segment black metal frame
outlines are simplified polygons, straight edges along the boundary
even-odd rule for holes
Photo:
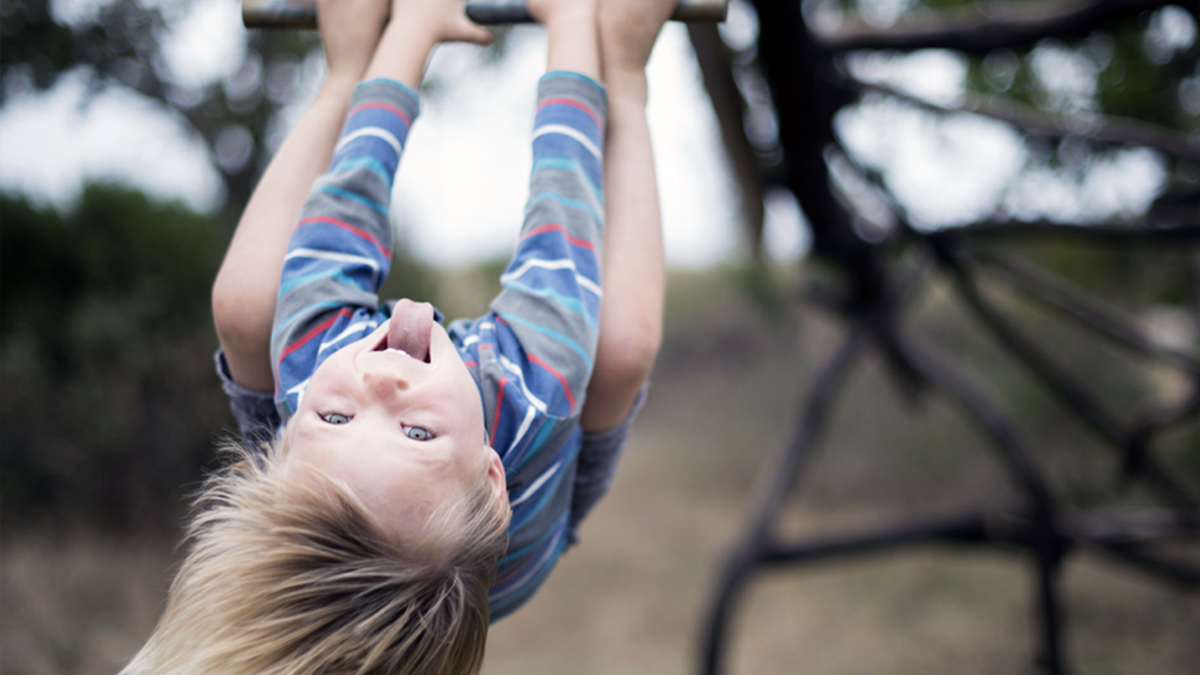
[[[1200,535],[1200,499],[1160,463],[1152,451],[1153,439],[1165,429],[1200,417],[1200,361],[1195,354],[1158,344],[1146,336],[1136,322],[1105,301],[1031,263],[998,254],[984,245],[991,240],[1076,238],[1100,245],[1191,247],[1200,280],[1200,207],[1183,211],[1186,217],[1105,224],[983,222],[934,233],[920,233],[908,225],[903,212],[876,179],[873,184],[894,208],[898,235],[886,242],[869,243],[854,234],[851,215],[835,197],[824,158],[835,142],[831,120],[836,110],[866,88],[835,66],[845,49],[945,46],[978,52],[980,42],[958,44],[979,27],[969,22],[883,34],[858,29],[840,37],[818,37],[807,29],[798,0],[756,0],[760,21],[758,59],[770,87],[780,123],[780,144],[788,160],[780,181],[796,195],[813,227],[814,252],[846,273],[850,289],[833,304],[828,293],[818,294],[848,322],[846,337],[813,378],[790,439],[776,462],[762,471],[753,515],[722,568],[705,622],[700,669],[706,675],[724,674],[730,619],[740,595],[755,574],[765,569],[932,543],[1004,548],[1028,558],[1034,573],[1038,612],[1039,666],[1052,675],[1068,672],[1061,636],[1062,613],[1058,579],[1064,557],[1081,549],[1108,556],[1167,583],[1188,589],[1200,588],[1200,566],[1164,555],[1156,544]],[[909,390],[933,389],[955,403],[989,442],[1020,496],[1017,507],[1001,512],[970,511],[935,519],[902,523],[860,534],[802,541],[783,541],[775,531],[782,509],[819,444],[824,425],[840,391],[863,354],[874,347]],[[1076,512],[1063,503],[1017,424],[992,397],[922,339],[901,330],[899,318],[911,298],[936,274],[946,280],[958,302],[1035,380],[1121,458],[1121,482],[1142,481],[1164,505],[1132,516],[1100,511]],[[1037,343],[1021,331],[1016,320],[981,292],[979,275],[985,274],[1106,340],[1182,371],[1190,383],[1190,393],[1174,406],[1142,410],[1127,421],[1104,406],[1079,379],[1055,363]],[[1023,43],[1052,34],[1077,34],[1110,20],[1170,3],[1152,0],[1098,0],[1071,5],[1041,21],[1022,21],[1005,36],[989,35],[987,48]],[[1200,148],[1169,131],[1120,120],[1096,126],[1099,142],[1139,142],[1182,157],[1200,156]],[[1052,136],[1074,133],[1071,127],[1010,113],[1004,121]],[[904,271],[882,252],[886,246],[912,248],[924,262]]]

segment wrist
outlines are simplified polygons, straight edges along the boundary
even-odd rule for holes
[[[372,60],[361,79],[366,80],[381,78],[397,80],[415,90],[420,88],[426,63],[436,43],[436,39],[431,36],[431,31],[419,27],[417,22],[407,22],[404,17],[393,17],[385,29],[383,36]]]
[[[595,7],[588,4],[578,6],[568,6],[547,17],[544,22],[548,35],[548,56],[547,71],[561,70],[577,72],[597,80],[600,78],[599,38],[597,28]]]
[[[614,107],[635,107],[644,110],[648,100],[648,84],[645,72],[640,70],[631,70],[611,69],[606,66],[604,82],[610,109]]]
[[[348,95],[362,79],[368,65],[365,63],[358,67],[342,66],[335,69],[331,66],[318,93],[338,95],[343,94]]]

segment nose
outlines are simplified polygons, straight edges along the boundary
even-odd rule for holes
[[[409,379],[403,374],[398,372],[381,370],[380,371],[368,370],[363,373],[364,383],[372,396],[381,401],[389,401],[409,389],[410,385]]]

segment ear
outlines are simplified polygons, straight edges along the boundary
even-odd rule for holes
[[[492,486],[493,492],[498,508],[508,508],[508,496],[506,480],[506,470],[498,453],[490,447],[486,447],[485,451],[488,457],[487,480]]]

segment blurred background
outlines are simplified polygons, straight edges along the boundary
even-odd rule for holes
[[[902,274],[924,269],[928,244],[964,232],[1068,227],[1193,231],[1155,243],[1082,237],[990,239],[973,251],[1016,256],[1097,297],[1162,359],[1133,355],[994,280],[980,282],[995,303],[1103,406],[1120,415],[1143,409],[1180,408],[1180,421],[1153,435],[1155,458],[1185,491],[1200,492],[1200,430],[1195,420],[1200,303],[1200,205],[1200,56],[1195,5],[1133,0],[1081,2],[1102,16],[1043,36],[993,46],[1011,25],[1045,16],[1043,1],[813,0],[801,3],[735,1],[718,29],[668,25],[652,58],[650,118],[658,164],[670,276],[665,343],[617,482],[536,599],[493,629],[485,673],[695,673],[703,618],[723,558],[751,517],[753,486],[787,440],[814,374],[846,339],[848,318]],[[153,630],[171,573],[186,497],[214,462],[213,444],[236,429],[211,367],[210,282],[256,178],[313,94],[324,67],[313,32],[245,30],[236,0],[6,0],[0,7],[0,604],[0,672],[114,674]],[[1030,673],[1038,650],[1029,567],[1008,552],[924,549],[764,574],[751,584],[732,621],[729,666],[736,673]],[[494,294],[521,218],[535,83],[545,59],[544,36],[538,27],[513,27],[489,47],[445,46],[432,60],[394,198],[399,251],[384,293],[433,300],[449,317],[479,314]],[[1016,490],[984,437],[946,400],[915,394],[885,352],[868,351],[850,375],[818,450],[779,525],[788,536],[839,533],[968,504],[986,508],[1016,500]],[[923,283],[896,322],[962,367],[1018,424],[1062,502],[1071,508],[1145,509],[1159,504],[1097,434],[1007,353],[959,300],[952,277]],[[1200,659],[1200,602],[1195,593],[1098,556],[1070,556],[1062,571],[1065,651],[1074,673],[1192,673]],[[759,12],[788,4],[818,46],[803,63],[824,99],[799,101],[820,114],[796,121],[797,92],[780,86]],[[946,19],[993,30],[954,48],[894,47]],[[1171,550],[1181,560],[1197,562],[1194,535]],[[795,148],[814,147],[817,174]]]

